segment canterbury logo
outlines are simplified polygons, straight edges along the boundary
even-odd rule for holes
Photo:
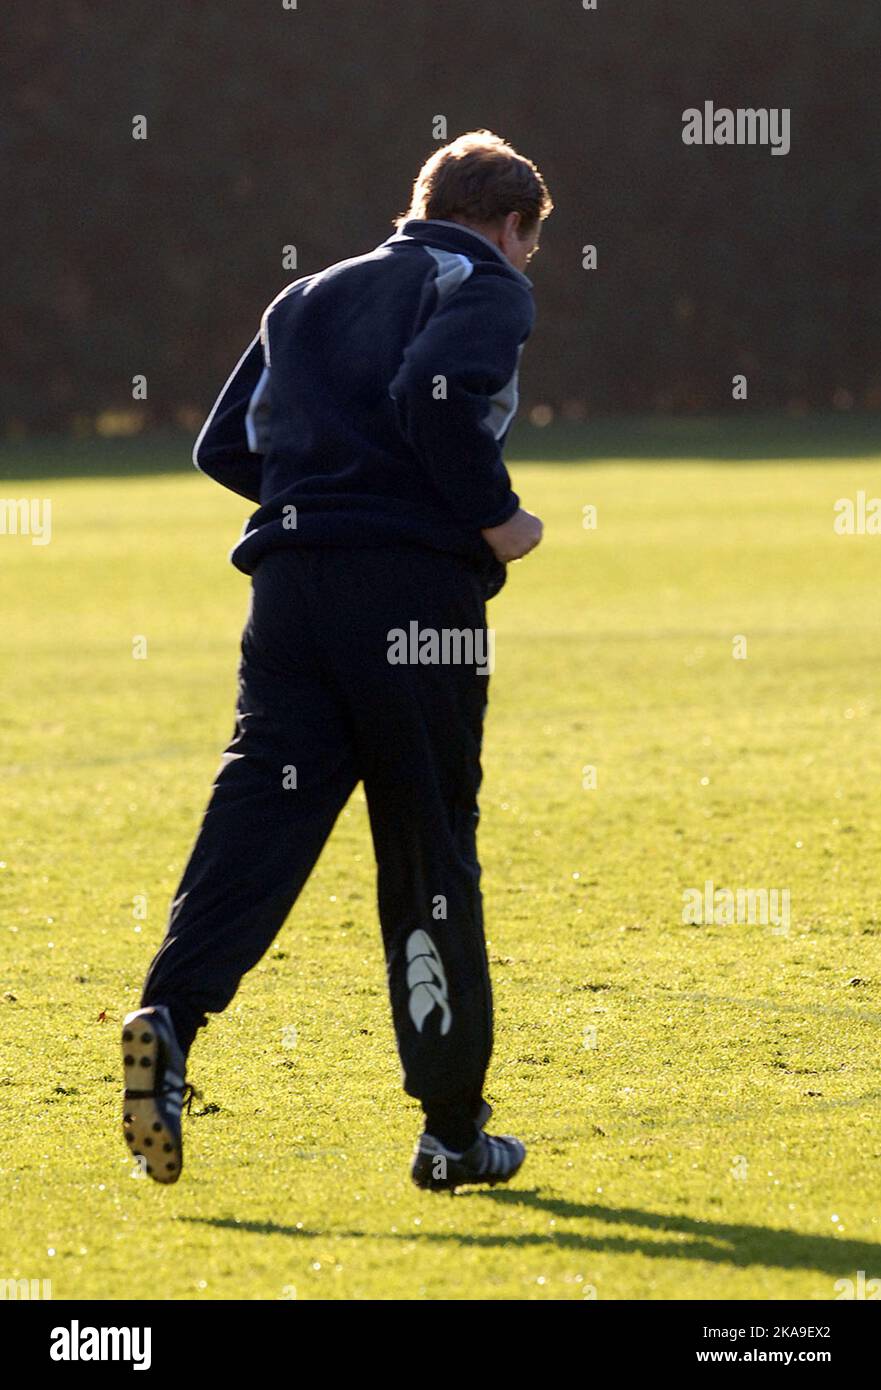
[[[442,1011],[440,1030],[442,1035],[448,1034],[452,1020],[452,1015],[448,1000],[447,982],[444,969],[435,946],[428,934],[422,930],[416,930],[409,937],[406,947],[408,965],[407,972],[407,983],[410,991],[409,1002],[409,1012],[417,1031],[421,1033],[423,1024],[426,1018],[437,1005]]]

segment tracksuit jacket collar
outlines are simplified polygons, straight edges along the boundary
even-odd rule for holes
[[[510,275],[531,289],[533,283],[512,265],[498,248],[480,233],[461,224],[440,219],[426,220],[410,219],[382,245],[388,245],[403,241],[423,242],[442,249],[464,254],[473,259],[494,261],[502,265]]]

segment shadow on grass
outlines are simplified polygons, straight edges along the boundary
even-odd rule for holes
[[[227,1229],[251,1234],[272,1235],[281,1235],[292,1237],[314,1238],[326,1235],[326,1232],[285,1225],[270,1221],[239,1220],[233,1217],[218,1218],[178,1216],[176,1220],[184,1223],[205,1225],[221,1229]]]
[[[700,1220],[691,1217],[570,1201],[564,1198],[544,1196],[537,1188],[463,1192],[456,1199],[491,1203],[504,1207],[526,1207],[560,1219],[600,1222],[608,1226],[633,1226],[674,1239],[648,1238],[573,1230],[512,1235],[477,1232],[374,1232],[359,1230],[333,1230],[334,1235],[343,1238],[438,1243],[487,1248],[557,1249],[580,1252],[638,1254],[652,1258],[704,1261],[739,1268],[759,1266],[790,1270],[813,1270],[833,1276],[854,1278],[861,1269],[871,1278],[881,1273],[881,1245],[871,1242],[795,1232],[778,1228]],[[329,1234],[268,1222],[239,1221],[233,1218],[182,1217],[177,1219],[232,1230],[297,1237]]]
[[[764,460],[823,461],[881,454],[881,414],[829,413],[794,419],[788,416],[739,413],[733,406],[730,415],[680,417],[648,416],[601,417],[584,424],[561,422],[539,429],[522,420],[517,423],[505,454],[512,463],[529,460],[579,464],[619,460],[675,463],[697,460],[754,462]],[[182,432],[158,431],[128,439],[40,437],[0,443],[0,479],[20,481],[59,478],[124,478],[176,473],[196,475],[191,460],[193,437]]]

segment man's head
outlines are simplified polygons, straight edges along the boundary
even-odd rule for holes
[[[515,268],[522,272],[537,247],[542,223],[554,206],[544,181],[536,166],[491,132],[482,130],[466,133],[434,153],[423,166],[414,184],[410,208],[398,221],[398,225],[409,219],[430,219],[454,221],[476,230],[498,247]]]

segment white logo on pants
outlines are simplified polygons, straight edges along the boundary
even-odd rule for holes
[[[444,969],[434,943],[424,930],[416,930],[409,937],[406,947],[408,964],[407,973],[407,983],[410,990],[409,1012],[417,1031],[421,1033],[423,1024],[426,1018],[437,1005],[442,1009],[441,1032],[445,1036],[449,1031],[453,1019],[448,1001],[447,983]]]

